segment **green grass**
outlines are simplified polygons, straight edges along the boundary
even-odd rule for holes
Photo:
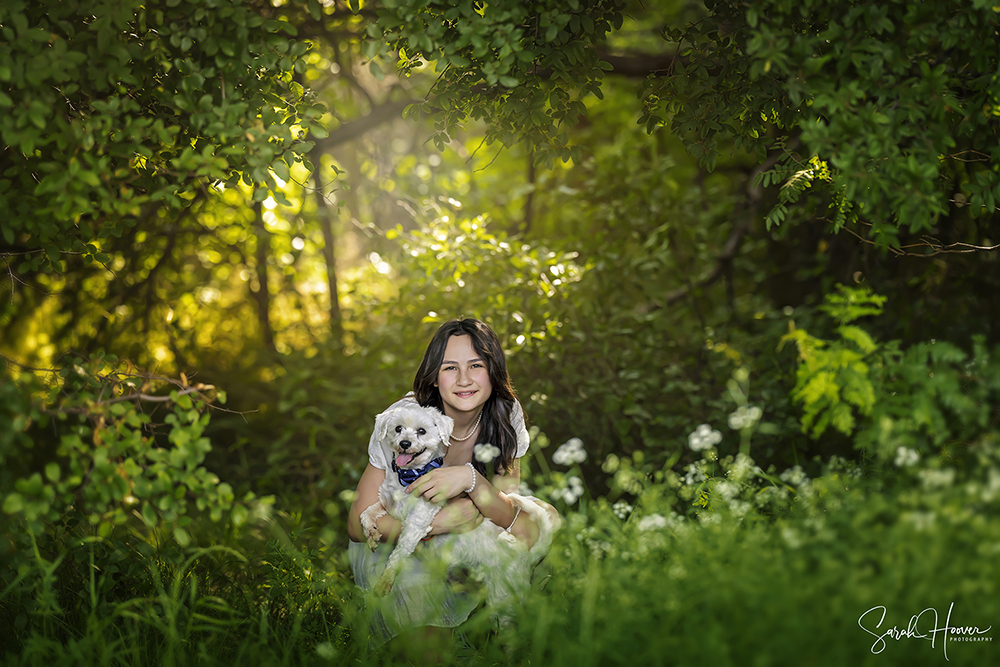
[[[759,475],[726,487],[724,473],[691,487],[678,479],[645,486],[630,517],[616,514],[604,498],[562,508],[564,525],[509,628],[496,629],[488,613],[477,613],[455,633],[415,634],[375,651],[369,651],[364,619],[364,598],[351,583],[342,543],[305,549],[310,540],[274,530],[283,539],[244,539],[242,553],[226,548],[176,550],[172,560],[162,552],[149,561],[134,550],[116,551],[98,541],[69,549],[46,580],[43,563],[22,564],[26,577],[4,593],[0,608],[3,665],[53,667],[77,665],[152,666],[255,664],[265,666],[426,664],[431,656],[448,665],[788,665],[991,664],[1000,656],[1000,629],[987,631],[978,642],[907,637],[886,639],[883,650],[873,653],[877,638],[859,627],[859,618],[874,607],[886,606],[886,621],[876,630],[877,612],[866,623],[878,635],[893,626],[902,631],[921,610],[936,609],[941,628],[951,606],[951,626],[1000,627],[1000,534],[997,454],[986,444],[985,466],[943,477],[939,460],[861,480],[834,463],[821,477]],[[117,586],[104,586],[112,553],[119,553]],[[917,623],[924,633],[935,627],[929,611]]]

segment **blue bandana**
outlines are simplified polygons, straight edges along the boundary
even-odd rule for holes
[[[392,463],[392,470],[397,473],[401,485],[405,487],[412,483],[429,471],[443,466],[443,457],[439,457],[431,461],[421,469],[405,469],[399,468],[393,459]]]

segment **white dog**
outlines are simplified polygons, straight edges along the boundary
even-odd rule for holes
[[[374,550],[381,535],[376,526],[376,519],[387,513],[402,521],[402,528],[395,547],[389,556],[385,569],[374,588],[377,595],[384,595],[389,592],[406,559],[430,530],[432,521],[442,506],[404,492],[405,487],[426,467],[425,472],[442,465],[453,426],[453,420],[432,407],[422,408],[416,405],[403,405],[389,410],[376,417],[376,438],[392,463],[379,490],[379,500],[362,513],[361,522],[368,538],[368,544]],[[449,558],[451,565],[468,567],[473,577],[485,583],[488,604],[494,605],[509,597],[528,583],[530,566],[525,549],[519,549],[513,537],[487,519],[475,529],[466,533],[439,535],[423,546]]]

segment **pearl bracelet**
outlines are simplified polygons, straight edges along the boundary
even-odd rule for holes
[[[472,472],[472,484],[469,488],[464,491],[468,494],[472,493],[476,486],[477,482],[477,474],[475,468],[471,462],[466,462],[465,465],[469,467]]]

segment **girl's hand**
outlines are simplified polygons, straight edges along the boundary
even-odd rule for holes
[[[433,470],[425,474],[406,488],[406,492],[420,496],[431,503],[440,503],[462,494],[473,484],[473,474],[468,465],[443,467]]]
[[[432,521],[430,535],[449,533],[464,533],[472,530],[481,524],[484,518],[473,502],[467,498],[456,498],[447,502],[441,510]]]

